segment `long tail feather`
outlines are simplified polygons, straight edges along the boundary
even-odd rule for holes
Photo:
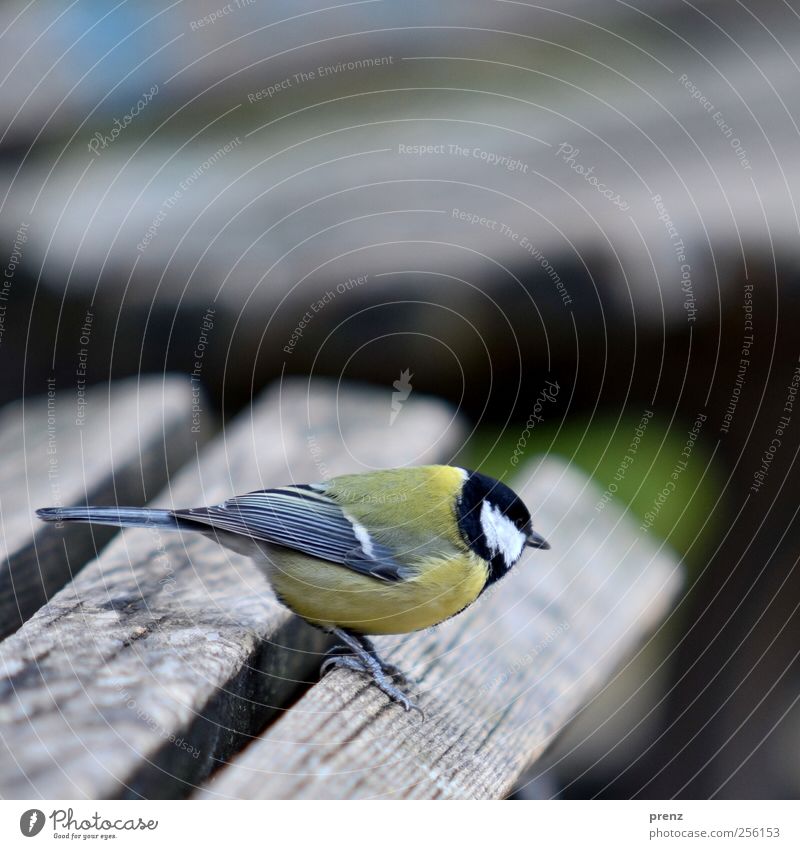
[[[195,527],[192,523],[177,518],[171,511],[162,509],[138,508],[104,506],[100,507],[89,506],[85,507],[43,508],[36,511],[38,518],[48,522],[81,522],[122,527],[154,527],[170,530]]]

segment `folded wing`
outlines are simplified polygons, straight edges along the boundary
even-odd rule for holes
[[[413,573],[412,569],[395,561],[391,549],[374,540],[367,529],[347,514],[344,509],[318,488],[311,486],[288,486],[254,492],[232,498],[219,505],[173,511],[176,517],[191,520],[218,530],[240,534],[252,539],[295,550],[329,562],[336,563],[363,574],[388,582],[403,580]]]

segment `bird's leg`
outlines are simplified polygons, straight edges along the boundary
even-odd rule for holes
[[[347,668],[370,676],[377,687],[392,700],[402,705],[406,711],[416,710],[422,713],[421,709],[415,704],[399,689],[390,680],[390,674],[378,656],[371,642],[365,638],[339,628],[333,628],[332,633],[353,653],[348,655],[330,654],[321,667],[321,674],[324,675],[330,668],[339,667]]]
[[[408,676],[397,666],[381,658],[371,640],[365,636],[360,636],[359,639],[364,647],[378,662],[385,673],[390,676],[410,684]]]

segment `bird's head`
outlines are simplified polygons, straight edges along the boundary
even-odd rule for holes
[[[499,579],[511,569],[521,556],[526,546],[541,549],[550,549],[549,544],[533,530],[530,512],[520,498],[510,487],[495,479],[478,472],[465,470],[466,475],[457,506],[459,527],[470,549],[486,561],[491,568],[487,585]]]

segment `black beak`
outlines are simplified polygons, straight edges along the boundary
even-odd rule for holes
[[[551,548],[550,544],[540,535],[534,531],[530,531],[527,538],[526,545],[535,549],[548,550]]]

